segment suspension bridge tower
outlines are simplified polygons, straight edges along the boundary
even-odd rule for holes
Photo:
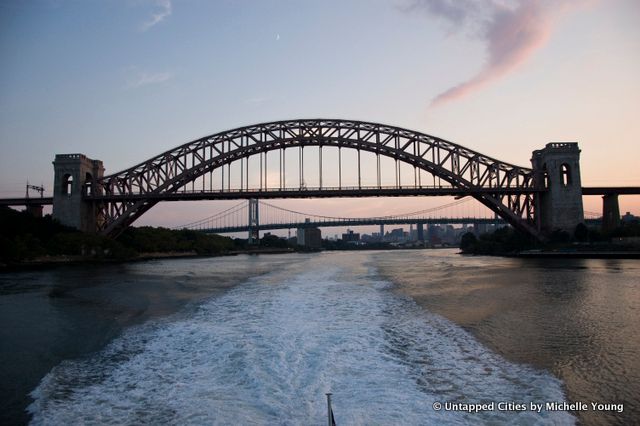
[[[248,229],[248,245],[259,245],[259,203],[258,199],[253,199],[253,198],[249,200],[248,209]]]

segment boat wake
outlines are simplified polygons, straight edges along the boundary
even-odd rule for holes
[[[424,311],[411,300],[395,294],[368,263],[368,254],[326,254],[305,258],[278,271],[256,277],[181,314],[127,330],[102,351],[84,359],[66,361],[54,368],[32,393],[34,401],[29,408],[33,424],[261,424],[323,424],[326,420],[325,392],[333,392],[333,410],[338,424],[469,424],[510,422],[520,424],[574,424],[575,418],[564,412],[483,412],[476,414],[433,410],[433,403],[457,402],[476,403],[497,401],[529,402],[564,401],[561,382],[548,373],[506,361],[477,342],[469,333],[443,318]]]

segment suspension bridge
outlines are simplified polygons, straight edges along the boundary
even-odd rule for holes
[[[103,162],[78,154],[59,154],[55,156],[53,197],[0,199],[0,205],[24,205],[36,212],[44,204],[53,204],[53,217],[64,224],[85,231],[115,237],[161,201],[344,197],[442,196],[472,197],[510,225],[540,240],[560,229],[572,232],[576,225],[584,222],[582,197],[586,195],[603,195],[603,226],[615,227],[620,220],[618,196],[624,194],[640,194],[640,187],[583,187],[581,182],[578,144],[574,142],[554,142],[532,152],[531,167],[518,166],[428,134],[378,123],[336,119],[301,119],[262,123],[238,128],[203,137],[162,153],[120,172],[105,176]],[[250,221],[258,220],[255,212],[250,214]],[[248,207],[257,211],[257,203]]]
[[[332,227],[350,227],[373,225],[491,225],[503,226],[508,224],[471,198],[466,198],[427,209],[400,214],[371,217],[344,217],[330,216],[293,210],[259,200],[247,200],[205,218],[178,226],[172,229],[186,229],[218,234],[248,232],[249,238],[257,238],[260,231],[287,229]],[[585,212],[585,222],[593,224],[601,223],[601,218],[597,212]],[[251,218],[254,213],[258,213],[257,217]],[[255,207],[252,213],[252,203]]]

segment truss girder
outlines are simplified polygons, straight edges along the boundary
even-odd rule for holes
[[[140,195],[154,195],[176,192],[205,174],[236,161],[258,154],[287,148],[310,146],[331,146],[366,151],[392,158],[433,174],[456,188],[469,189],[471,195],[517,228],[538,236],[534,223],[533,192],[529,194],[526,190],[533,189],[532,170],[497,160],[467,148],[433,136],[401,128],[359,121],[314,119],[272,122],[249,126],[222,132],[187,143],[121,172],[103,178],[98,182],[105,197],[120,196],[120,201],[101,201],[98,194],[95,198],[100,208],[99,219],[100,232],[115,236],[156,203],[153,199],[140,200]],[[493,188],[496,193],[473,194],[472,189]],[[506,194],[499,192],[506,189],[519,189],[521,194]]]

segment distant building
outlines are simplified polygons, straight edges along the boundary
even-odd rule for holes
[[[454,243],[456,238],[456,234],[455,229],[452,225],[446,225],[445,230],[444,241],[450,244]]]
[[[374,241],[374,239],[372,235],[366,234],[362,234],[361,237],[361,241],[367,243],[375,242]]]
[[[297,244],[304,247],[309,248],[321,248],[322,244],[321,229],[314,227],[306,227],[304,228],[298,228],[296,233],[297,237]]]
[[[428,238],[430,243],[433,244],[441,244],[442,240],[441,236],[443,232],[442,228],[438,225],[430,225],[428,228]]]
[[[387,234],[387,239],[392,242],[404,242],[405,240],[405,233],[403,229],[404,228],[396,228],[391,231],[391,232]]]
[[[322,239],[321,230],[318,228],[305,228],[305,246],[309,248],[322,248]]]
[[[423,241],[425,240],[424,236],[424,232],[423,223],[418,223],[417,226],[417,240],[419,241]]]
[[[354,233],[354,231],[352,230],[347,230],[347,233],[343,233],[342,236],[342,240],[345,242],[356,242],[360,241],[360,234],[358,233]]]

